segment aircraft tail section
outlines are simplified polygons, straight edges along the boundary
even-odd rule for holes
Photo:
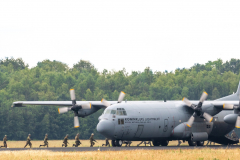
[[[240,87],[240,80],[239,83],[236,93],[233,94],[228,96],[224,97],[221,98],[216,100],[217,101],[239,101]]]

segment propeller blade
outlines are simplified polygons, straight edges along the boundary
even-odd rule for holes
[[[78,116],[74,116],[74,128],[78,128],[80,125],[79,126],[79,121]]]
[[[236,128],[240,128],[240,116],[238,116],[236,122],[235,126]]]
[[[106,107],[110,106],[110,104],[107,100],[103,99],[101,101]]]
[[[81,105],[82,107],[82,109],[91,109],[91,103],[86,103]]]
[[[123,100],[125,96],[125,93],[122,91],[121,91],[118,99],[118,103],[121,103]]]
[[[212,116],[207,113],[204,112],[203,116],[208,122],[212,122],[213,118]]]
[[[202,102],[203,103],[206,99],[208,95],[206,92],[203,92],[201,98],[200,97],[200,102]]]
[[[182,100],[185,104],[186,103],[187,106],[191,107],[192,105],[192,104],[188,99],[184,97]]]
[[[77,104],[76,103],[76,100],[75,93],[74,89],[70,89],[70,95],[73,105]]]
[[[230,109],[230,110],[234,108],[234,105],[232,104],[223,104],[223,109]]]
[[[191,116],[187,123],[188,128],[189,127],[192,127],[193,121],[194,123],[195,117],[193,116]]]
[[[60,114],[65,113],[69,111],[69,107],[61,107],[63,108],[58,108],[59,115]]]

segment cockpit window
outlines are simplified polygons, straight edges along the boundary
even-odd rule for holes
[[[107,109],[104,111],[104,114],[112,114],[121,115],[119,116],[127,115],[126,110],[125,112],[124,108],[117,108],[117,110],[113,110]]]
[[[110,114],[111,110],[107,109],[104,114]]]
[[[124,108],[117,108],[117,113],[115,114],[120,115],[127,115],[126,110],[125,112]]]
[[[116,110],[111,110],[111,114],[116,114]]]

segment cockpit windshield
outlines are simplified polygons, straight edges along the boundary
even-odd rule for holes
[[[117,108],[117,113],[115,114],[120,115],[127,115],[127,114],[124,108]]]
[[[111,110],[111,114],[116,114],[116,110]]]
[[[117,108],[117,110],[113,110],[107,109],[104,111],[104,114],[112,114],[121,115],[119,116],[127,115],[127,114],[124,108]]]

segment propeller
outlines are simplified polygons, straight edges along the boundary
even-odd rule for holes
[[[240,109],[240,92],[239,94],[239,104],[238,105],[228,104],[223,104],[223,109],[227,109],[225,110],[229,109],[230,110],[234,109],[236,111],[234,112],[238,114],[238,116],[236,120],[235,126],[236,128],[240,128],[240,111],[239,113]]]
[[[60,114],[65,113],[72,110],[74,113],[74,128],[78,128],[80,126],[78,116],[78,111],[82,109],[91,109],[91,103],[86,103],[79,105],[76,104],[76,100],[75,93],[74,89],[70,89],[70,95],[72,103],[72,107],[64,107],[58,108],[59,115]]]
[[[203,93],[199,101],[198,105],[192,104],[188,99],[184,97],[183,100],[183,101],[186,105],[194,110],[194,113],[193,114],[189,119],[187,123],[187,126],[190,127],[191,127],[196,117],[200,117],[201,116],[205,118],[208,122],[211,122],[213,118],[213,117],[207,113],[202,111],[202,105],[203,103],[206,99],[208,95],[206,92],[203,92]]]
[[[121,103],[123,100],[125,96],[125,93],[122,91],[121,91],[118,98],[118,103]],[[111,105],[107,100],[103,99],[100,101],[107,107]]]

